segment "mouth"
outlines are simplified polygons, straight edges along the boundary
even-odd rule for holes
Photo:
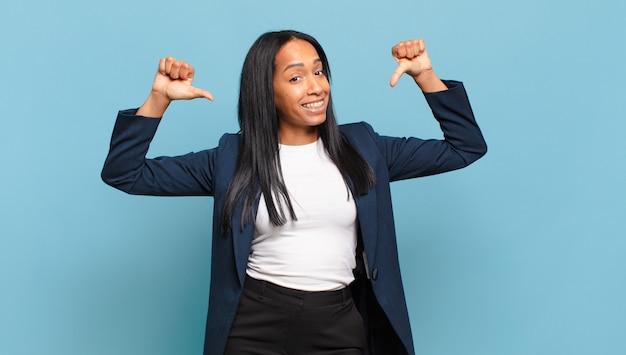
[[[315,102],[314,102],[302,104],[301,106],[306,109],[311,110],[316,110],[320,108],[324,105],[324,101],[323,99]]]

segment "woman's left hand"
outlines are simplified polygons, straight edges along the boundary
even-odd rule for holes
[[[392,55],[398,65],[391,77],[390,84],[393,88],[397,83],[401,76],[405,73],[411,76],[423,91],[435,91],[444,90],[447,88],[435,74],[423,39],[412,40],[400,42],[392,48]]]

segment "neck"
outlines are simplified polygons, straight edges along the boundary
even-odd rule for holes
[[[297,133],[293,132],[289,132],[289,134],[284,133],[279,131],[279,143],[285,145],[302,145],[309,144],[315,142],[319,138],[319,134],[317,128],[318,127],[311,127],[311,130],[307,130],[306,132],[299,132]]]

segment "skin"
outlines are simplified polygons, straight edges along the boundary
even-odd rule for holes
[[[274,80],[274,90],[280,90],[279,94],[275,95],[281,130],[286,135],[280,137],[283,144],[304,144],[312,142],[318,137],[312,134],[309,126],[320,120],[318,124],[325,120],[325,109],[327,102],[323,102],[324,110],[323,115],[312,112],[303,113],[298,111],[297,105],[311,102],[310,98],[325,99],[330,92],[325,76],[320,76],[315,66],[315,62],[318,57],[313,47],[309,44],[300,40],[293,40],[284,45],[276,56],[276,70]],[[158,118],[162,117],[170,103],[175,100],[185,100],[204,98],[213,101],[214,97],[209,91],[192,86],[195,71],[192,66],[173,57],[160,58],[159,66],[153,82],[152,89],[146,100],[138,110],[136,115]],[[423,92],[433,92],[447,90],[446,86],[435,74],[423,39],[416,39],[397,43],[392,49],[391,54],[398,64],[390,79],[390,84],[393,88],[403,74],[410,75]],[[287,90],[292,84],[283,82],[285,69],[303,69],[302,83],[307,89],[301,89],[299,80],[291,89]],[[287,68],[288,64],[301,63],[302,65]]]
[[[273,82],[275,103],[279,120],[279,140],[281,144],[292,145],[299,145],[311,143],[318,139],[318,131],[317,126],[323,123],[326,119],[326,113],[330,92],[330,86],[318,54],[311,44],[302,40],[292,40],[284,45],[277,53],[275,59],[275,69]]]
[[[390,80],[390,84],[393,88],[398,81],[401,75],[405,73],[413,78],[413,79],[423,92],[434,92],[447,90],[446,86],[437,76],[433,70],[432,63],[426,50],[425,40],[421,39],[415,39],[407,41],[400,42],[392,48],[392,55],[398,64],[396,70],[394,71]]]
[[[178,60],[171,56],[169,57],[160,59],[159,66],[154,79],[151,92],[146,100],[139,109],[136,114],[142,116],[158,118],[162,117],[172,100],[187,100],[199,98],[205,98],[212,101],[214,100],[213,95],[206,90],[191,86],[195,73],[194,68],[186,62]]]

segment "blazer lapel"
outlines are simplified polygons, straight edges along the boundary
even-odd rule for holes
[[[376,198],[373,189],[367,195],[357,196],[356,195],[353,183],[348,177],[345,177],[355,202],[357,210],[357,214],[358,224],[366,256],[365,258],[367,270],[372,270],[372,264],[375,259],[376,244],[377,240],[376,235],[377,228],[376,207]]]
[[[362,196],[357,196],[355,199],[357,210],[357,214],[361,236],[363,241],[364,250],[366,255],[366,259],[368,270],[372,270],[374,261],[377,241],[376,235],[377,231],[376,204],[376,198],[374,193],[372,192]]]

